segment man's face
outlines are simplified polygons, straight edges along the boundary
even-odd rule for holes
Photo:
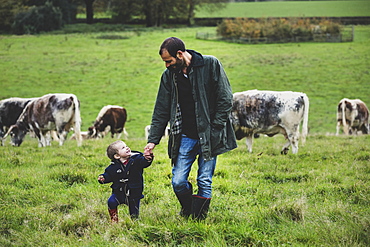
[[[166,68],[174,72],[180,71],[183,67],[184,68],[185,63],[184,59],[180,56],[180,58],[176,57],[176,58],[171,56],[168,52],[167,50],[163,50],[161,57],[162,59],[165,63]]]

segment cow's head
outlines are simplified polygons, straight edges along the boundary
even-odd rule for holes
[[[25,126],[22,124],[17,124],[11,126],[8,131],[3,138],[4,140],[9,134],[11,137],[11,144],[14,146],[20,146],[22,143],[26,134],[27,134],[27,130]]]
[[[96,138],[97,136],[97,132],[95,126],[92,126],[88,128],[88,138]]]
[[[233,127],[236,138],[239,140],[245,137],[245,133],[242,130],[242,126],[240,126],[240,124],[238,114],[236,111],[231,111],[230,115],[229,116],[229,120],[230,118]]]
[[[94,125],[88,128],[88,134],[89,138],[102,138],[101,133],[105,131],[105,129],[107,126],[107,124],[105,124],[103,119],[99,120],[101,121],[95,121]]]

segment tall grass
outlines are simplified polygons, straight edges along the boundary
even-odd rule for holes
[[[0,246],[267,246],[369,246],[370,208],[369,197],[370,136],[334,136],[336,105],[342,97],[363,99],[369,106],[369,50],[370,34],[369,27],[357,26],[354,43],[299,43],[262,45],[245,45],[195,39],[195,32],[213,30],[209,28],[197,28],[140,30],[121,32],[24,36],[0,36],[1,98],[17,97],[33,97],[52,92],[76,93],[81,102],[83,129],[87,129],[102,107],[110,103],[127,107],[129,119],[127,126],[130,137],[126,142],[134,150],[142,151],[145,145],[144,128],[149,123],[159,81],[164,65],[157,54],[160,43],[168,36],[177,36],[183,39],[189,48],[218,57],[223,64],[228,75],[234,92],[256,88],[260,89],[301,91],[307,93],[311,103],[309,120],[310,132],[306,145],[301,147],[297,155],[280,156],[279,152],[284,142],[282,135],[272,138],[262,137],[254,141],[254,153],[248,154],[243,140],[238,142],[238,148],[219,157],[213,184],[214,193],[208,218],[203,222],[182,219],[178,214],[179,207],[171,188],[171,168],[166,153],[166,140],[156,147],[154,164],[145,170],[145,187],[140,219],[132,221],[125,206],[119,208],[120,223],[112,226],[109,221],[106,202],[110,194],[109,185],[99,185],[96,178],[109,163],[103,152],[112,139],[87,140],[78,149],[73,141],[68,141],[61,147],[55,142],[48,148],[38,148],[36,140],[28,137],[20,148],[12,147],[8,144],[0,149],[0,170],[2,175],[0,186]],[[102,34],[127,37],[123,39],[102,39]],[[194,184],[197,171],[193,170],[189,178]]]
[[[170,186],[170,166],[166,153],[166,145],[157,145],[154,165],[145,170],[145,197],[142,202],[140,220],[132,221],[125,206],[119,206],[120,222],[116,225],[110,225],[106,202],[111,190],[108,185],[100,185],[96,179],[109,162],[104,155],[105,147],[113,140],[109,138],[97,141],[87,140],[83,147],[76,149],[74,143],[68,142],[60,148],[56,142],[49,148],[37,148],[35,140],[28,140],[19,148],[8,146],[2,147],[0,161],[1,171],[3,175],[0,192],[1,232],[0,245],[5,246],[124,246],[267,246],[368,246],[370,242],[368,232],[370,225],[369,136],[345,137],[314,135],[297,155],[280,156],[279,151],[284,141],[282,137],[261,137],[255,141],[255,153],[247,154],[244,142],[239,142],[239,147],[227,154],[220,156],[213,183],[213,197],[208,218],[203,222],[182,219],[178,214],[179,206]],[[146,141],[128,139],[127,144],[136,150],[142,150]],[[189,179],[195,184],[196,174],[193,169]]]

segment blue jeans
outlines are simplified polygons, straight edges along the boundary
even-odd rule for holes
[[[182,135],[181,143],[178,156],[172,170],[172,185],[175,193],[179,194],[186,193],[190,189],[188,181],[188,177],[192,166],[198,154],[198,170],[197,179],[198,191],[197,195],[203,197],[208,198],[212,198],[212,179],[216,165],[216,161],[217,157],[212,157],[212,159],[208,161],[204,160],[200,146],[199,140],[189,138],[184,135]]]

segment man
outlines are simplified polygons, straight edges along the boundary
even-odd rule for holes
[[[187,217],[191,215],[195,219],[201,220],[206,218],[212,195],[212,179],[216,164],[217,155],[222,154],[237,147],[234,132],[229,117],[232,106],[232,91],[228,79],[220,62],[214,56],[205,56],[193,50],[186,49],[183,41],[175,37],[170,37],[165,40],[160,47],[159,54],[164,62],[167,69],[163,72],[154,109],[148,142],[144,150],[144,155],[149,157],[153,152],[154,147],[159,144],[166,127],[169,121],[171,130],[168,145],[168,153],[173,165],[172,172],[172,185],[175,193],[181,205],[180,215]],[[197,194],[193,195],[192,184],[187,180],[193,163],[198,156]]]

